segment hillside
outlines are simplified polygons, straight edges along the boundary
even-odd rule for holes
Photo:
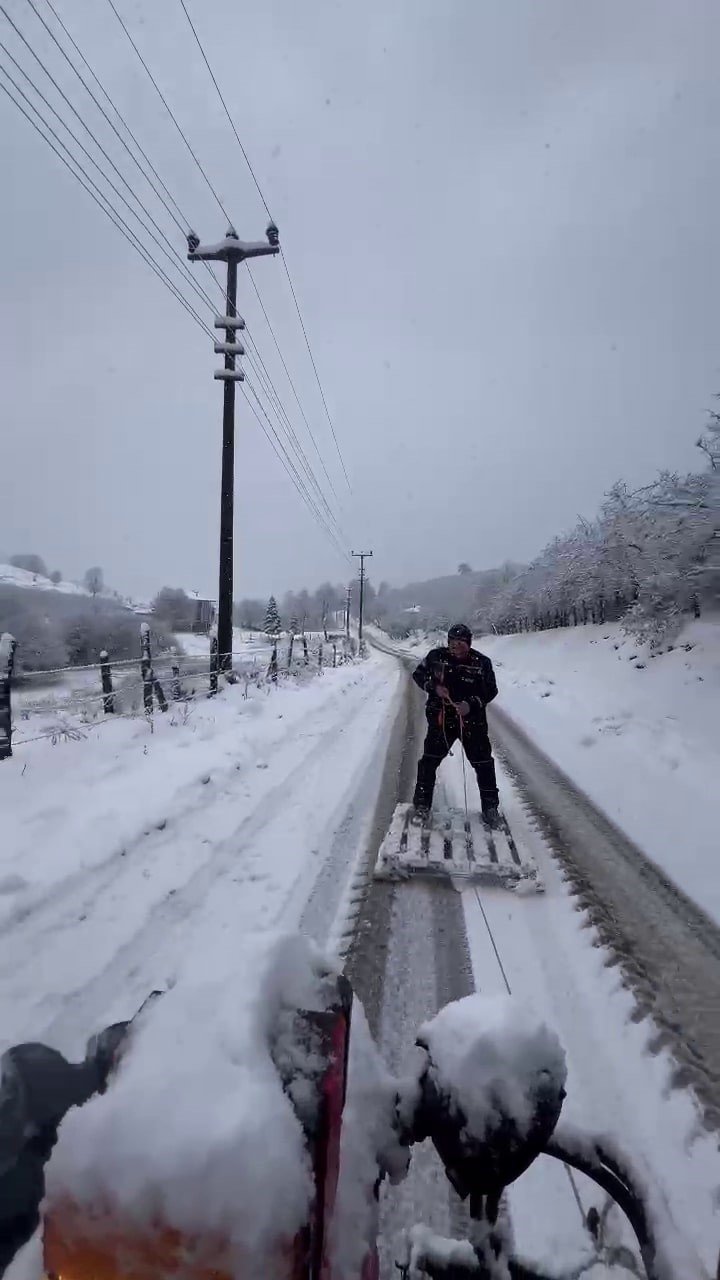
[[[0,563],[0,586],[9,586],[57,592],[70,595],[88,596],[89,592],[83,587],[73,582],[62,580],[56,583],[49,578],[8,564]]]
[[[472,619],[487,606],[500,589],[515,576],[521,567],[507,563],[499,568],[451,574],[416,582],[397,588],[387,588],[381,592],[374,607],[388,623],[419,627],[436,624],[443,625],[454,620]]]

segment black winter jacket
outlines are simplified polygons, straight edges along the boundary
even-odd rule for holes
[[[413,680],[428,695],[427,712],[429,717],[441,709],[443,701],[435,692],[436,684],[445,684],[454,703],[466,702],[470,705],[470,717],[486,719],[484,709],[497,695],[498,691],[493,667],[490,658],[472,648],[463,662],[455,659],[446,645],[430,651],[413,673]]]

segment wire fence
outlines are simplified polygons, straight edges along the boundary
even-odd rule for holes
[[[148,631],[143,630],[138,658],[111,660],[104,649],[96,662],[14,674],[15,646],[11,637],[4,637],[0,663],[0,760],[12,755],[12,749],[46,739],[56,743],[81,740],[92,729],[122,719],[146,720],[152,728],[155,713],[165,714],[173,707],[206,701],[231,686],[237,686],[243,699],[249,696],[251,688],[269,691],[280,684],[301,681],[358,657],[355,642],[345,636],[298,636],[282,640],[269,638],[261,651],[234,648],[221,654],[211,640],[209,652],[192,654],[164,651],[153,657]],[[52,686],[42,693],[38,687],[45,683]]]

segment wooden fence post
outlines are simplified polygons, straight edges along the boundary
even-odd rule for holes
[[[333,668],[336,668],[337,664],[337,645],[334,641],[332,648],[333,648]]]
[[[9,633],[3,633],[0,637],[0,760],[12,757],[11,683],[14,665],[14,657],[17,643],[14,637]]]
[[[289,639],[288,656],[287,668],[289,673],[291,671],[293,654],[294,642],[294,634],[291,634]]]
[[[145,714],[151,717],[153,709],[152,665],[151,661],[149,625],[141,622],[141,675],[143,687],[143,697]]]
[[[304,655],[304,665],[308,666],[309,662],[309,655],[307,637],[303,631],[302,640]]]
[[[102,649],[99,656],[100,662],[100,668],[103,696],[103,706],[104,714],[110,714],[114,713],[115,708],[113,692],[112,673],[108,652]]]
[[[154,693],[161,711],[166,712],[168,707],[163,690],[159,682],[155,677],[152,664],[149,624],[142,622],[141,627],[141,670],[143,685],[143,694],[145,713],[151,717],[153,708],[153,693]]]
[[[272,682],[277,683],[278,677],[277,641],[278,640],[274,640],[267,676]]]
[[[180,668],[178,664],[173,664],[171,669],[172,675],[172,698],[176,701],[180,700],[182,696],[180,681]]]
[[[218,691],[219,656],[217,630],[215,628],[211,634],[210,643],[210,673],[209,696],[214,696]]]
[[[319,669],[322,670],[323,664],[323,645],[322,640],[319,644],[318,657],[318,661]]]

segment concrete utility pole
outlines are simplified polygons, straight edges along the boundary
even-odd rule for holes
[[[345,612],[345,632],[348,642],[350,638],[350,626],[351,604],[351,586],[349,585],[347,589]]]
[[[363,620],[364,598],[365,570],[364,563],[366,558],[372,558],[373,552],[371,551],[358,553],[351,552],[353,557],[360,559],[360,582],[359,605],[359,621],[358,638],[360,651],[362,650],[363,638]]]
[[[250,258],[279,254],[279,231],[271,222],[266,231],[267,242],[241,242],[231,226],[224,240],[214,245],[202,246],[195,232],[188,233],[188,259],[192,261],[222,261],[227,264],[226,313],[215,317],[214,327],[225,330],[225,341],[214,343],[214,353],[224,355],[224,368],[215,370],[214,379],[224,382],[222,458],[220,513],[220,541],[217,632],[219,669],[227,673],[232,669],[233,540],[234,484],[235,383],[244,380],[244,374],[234,361],[245,353],[245,348],[237,339],[237,331],[245,328],[245,322],[237,313],[236,303],[238,263]]]

